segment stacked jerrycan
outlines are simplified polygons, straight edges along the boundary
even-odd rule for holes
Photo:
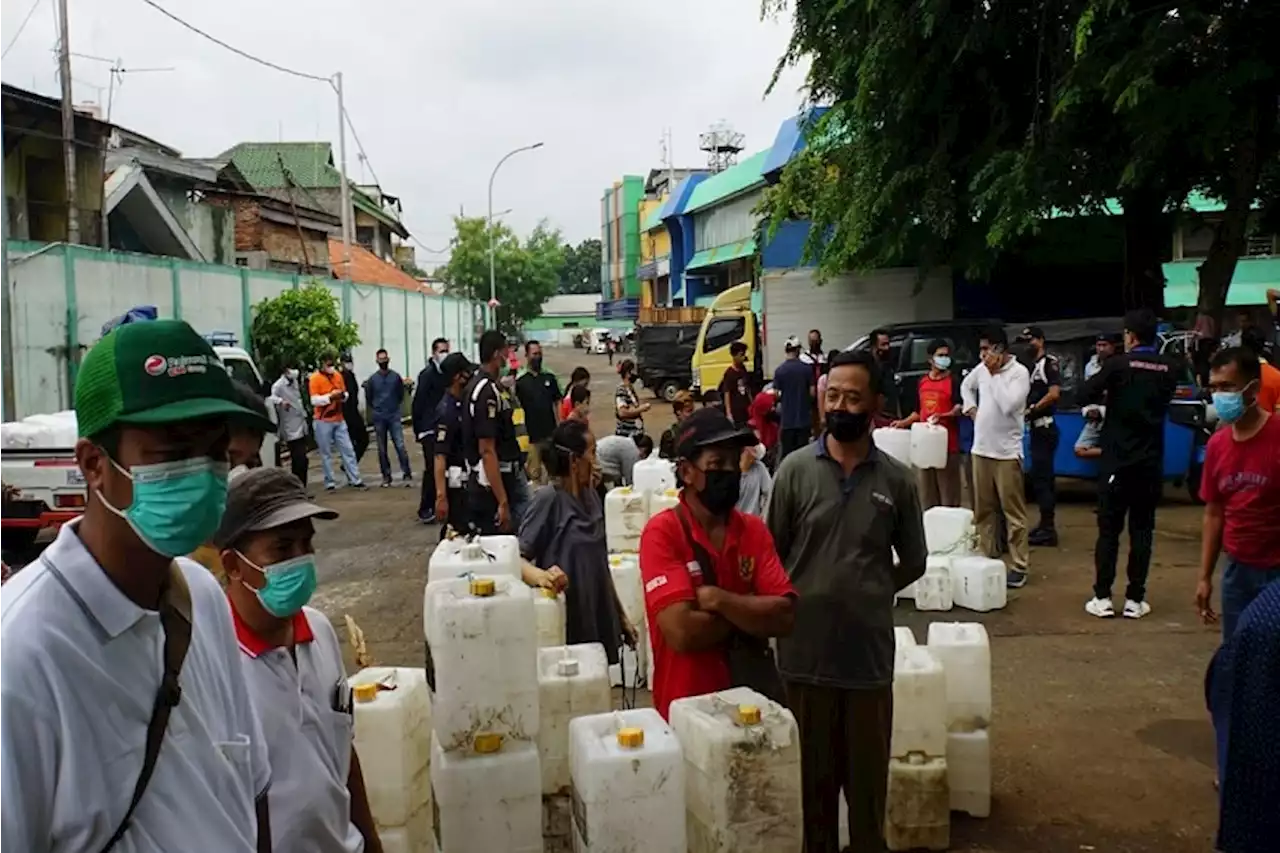
[[[535,605],[532,591],[518,578],[518,563],[515,577],[508,572],[431,580],[426,587],[424,609],[425,631],[434,666],[435,688],[432,705],[432,748],[430,772],[437,848],[450,853],[542,853],[542,781],[538,749],[539,707]]]
[[[432,825],[432,807],[429,774],[431,715],[430,698],[424,669],[370,666],[349,677],[354,699],[354,745],[361,762],[370,807],[385,853],[433,853],[435,846]]]
[[[1005,568],[1002,561],[975,554],[976,540],[972,510],[951,507],[934,507],[924,512],[924,526],[929,557],[926,577],[917,582],[918,587],[931,575],[935,577],[934,588],[944,583],[941,577],[946,576],[946,607],[932,605],[943,602],[930,599],[926,608],[917,594],[917,609],[950,610],[952,605],[980,612],[1003,608],[1007,602]]]
[[[599,853],[619,851],[643,851],[647,853],[685,853],[687,848],[685,806],[685,769],[680,744],[672,730],[653,708],[644,708],[575,718],[569,723],[573,850],[577,853]]]
[[[669,718],[683,752],[689,853],[800,853],[803,845],[800,751],[798,727],[790,710],[747,688],[735,688],[711,694],[679,699],[670,704]]]
[[[944,850],[949,846],[950,800],[947,775],[946,678],[942,665],[926,648],[915,644],[914,636],[900,630],[896,633],[893,697],[894,702],[885,829],[885,838],[889,851],[917,849]]]
[[[614,686],[635,687],[647,671],[649,655],[648,631],[644,598],[643,584],[637,555],[633,553],[622,553],[609,555],[609,566],[615,588],[624,612],[637,631],[638,640],[636,649],[622,648],[620,662],[609,667],[610,684]]]
[[[990,643],[985,627],[979,623],[954,623],[934,622],[929,627],[927,642],[929,651],[942,663],[945,674],[947,739],[946,753],[951,809],[968,813],[974,817],[987,817],[990,813],[991,784],[990,743],[989,732],[992,715]]]
[[[540,712],[538,742],[542,776],[542,792],[544,796],[567,794],[570,786],[569,747],[569,722],[576,717],[602,714],[612,709],[611,694],[607,671],[607,659],[603,644],[594,643],[538,649],[538,676]]]
[[[630,486],[622,486],[609,490],[604,499],[605,532],[608,550],[613,553],[633,553],[638,551],[641,535],[649,517],[649,501],[650,493]]]

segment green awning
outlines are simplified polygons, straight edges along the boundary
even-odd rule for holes
[[[697,252],[685,268],[689,270],[693,270],[727,262],[736,259],[752,255],[756,252],[756,241],[753,237],[736,242]]]
[[[1226,301],[1228,306],[1265,304],[1267,288],[1280,288],[1280,257],[1266,256],[1262,257],[1247,257],[1238,259]],[[1165,294],[1165,304],[1169,307],[1194,307],[1197,303],[1199,284],[1198,268],[1204,262],[1201,258],[1164,263],[1163,270],[1166,279]]]

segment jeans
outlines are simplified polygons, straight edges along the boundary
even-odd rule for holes
[[[287,442],[290,458],[291,471],[301,482],[305,486],[307,482],[308,470],[307,445],[306,436]]]
[[[332,467],[331,454],[335,444],[341,457],[342,467],[350,485],[363,485],[358,468],[356,456],[348,427],[344,421],[321,421],[314,422],[315,434],[320,454],[324,483],[326,488],[334,487],[335,483]]]
[[[1280,579],[1280,565],[1270,568],[1263,568],[1242,564],[1228,556],[1221,583],[1222,634],[1224,642],[1232,636],[1239,618],[1244,611],[1267,585]]]
[[[1156,509],[1163,487],[1161,470],[1144,467],[1130,467],[1105,476],[1098,486],[1098,506],[1097,513],[1098,535],[1095,551],[1095,598],[1111,598],[1111,587],[1115,580],[1119,553],[1119,539],[1127,517],[1129,528],[1129,547],[1126,598],[1136,602],[1143,602],[1152,553]]]
[[[412,478],[412,467],[405,446],[401,421],[397,417],[393,419],[385,419],[375,418],[374,425],[377,444],[379,463],[383,481],[389,483],[392,479],[391,465],[388,454],[388,434],[395,447],[402,474],[406,480]]]
[[[1055,423],[1044,427],[1032,427],[1030,438],[1030,478],[1033,492],[1039,511],[1039,529],[1050,530],[1055,529],[1055,512],[1056,502],[1054,472],[1054,455],[1058,446],[1060,437],[1059,430]]]

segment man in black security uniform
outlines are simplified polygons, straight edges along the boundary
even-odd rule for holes
[[[1125,353],[1106,359],[1101,369],[1085,384],[1085,403],[1101,403],[1105,396],[1107,411],[1101,434],[1100,474],[1094,596],[1086,605],[1086,612],[1102,619],[1116,615],[1110,596],[1118,562],[1119,537],[1128,516],[1130,546],[1127,570],[1128,581],[1123,616],[1140,619],[1152,609],[1145,599],[1145,586],[1151,558],[1156,509],[1163,487],[1164,423],[1182,366],[1176,358],[1156,352],[1157,321],[1148,309],[1127,312],[1124,322]]]
[[[1027,365],[1030,373],[1030,383],[1025,420],[1030,430],[1030,477],[1033,493],[1039,509],[1040,523],[1028,535],[1029,545],[1056,547],[1058,543],[1055,522],[1056,502],[1054,472],[1054,458],[1059,442],[1059,429],[1053,420],[1060,395],[1060,372],[1058,358],[1047,353],[1045,335],[1039,326],[1029,326],[1022,331],[1018,341],[1028,347]]]
[[[466,493],[467,466],[461,427],[461,414],[464,391],[472,376],[473,367],[462,353],[451,353],[439,365],[439,371],[447,387],[434,413],[435,427],[432,444],[433,449],[434,517],[442,523],[441,533],[450,525],[457,531],[463,533],[469,532],[470,519],[467,508]]]
[[[511,405],[495,383],[507,364],[507,339],[501,331],[489,330],[480,337],[480,367],[466,387],[462,407],[462,436],[469,469],[467,496],[472,528],[482,535],[516,532],[519,520],[512,517],[511,499],[523,485],[516,477],[516,468],[522,464]]]
[[[430,475],[435,457],[436,411],[445,393],[447,382],[442,373],[443,362],[448,357],[450,348],[449,341],[443,337],[432,340],[430,360],[425,368],[419,373],[412,403],[412,423],[415,437],[422,447],[428,472],[423,478],[418,514],[419,520],[426,524],[435,522],[434,507],[437,501],[437,493],[434,478]]]

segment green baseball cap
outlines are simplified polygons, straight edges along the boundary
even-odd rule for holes
[[[185,322],[177,320],[157,320],[120,325],[97,342],[83,357],[77,377],[74,403],[80,437],[91,437],[116,424],[159,425],[222,416],[268,432],[275,428],[269,420],[237,404],[230,377],[209,343]]]

